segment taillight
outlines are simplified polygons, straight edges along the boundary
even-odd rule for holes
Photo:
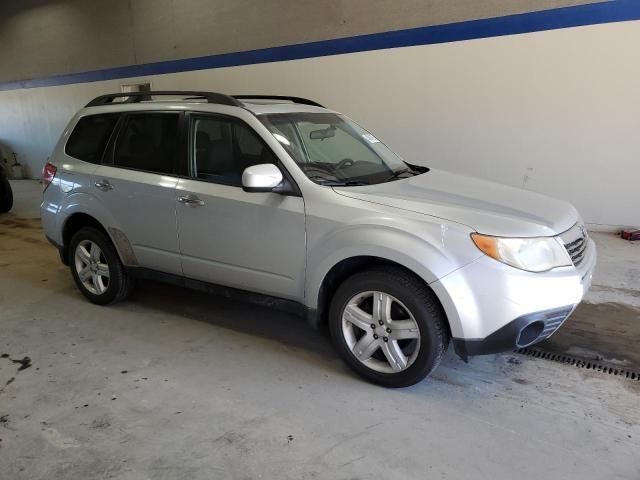
[[[43,187],[43,191],[45,191],[55,177],[57,171],[57,167],[47,161],[43,169],[42,182]]]

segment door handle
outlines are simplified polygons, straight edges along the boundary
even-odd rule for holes
[[[108,182],[109,181],[104,180],[103,181],[94,183],[94,186],[98,188],[103,191],[108,191],[113,189],[113,185]]]
[[[193,207],[203,206],[205,204],[203,200],[194,195],[187,195],[183,196],[178,196],[178,201],[188,206]]]

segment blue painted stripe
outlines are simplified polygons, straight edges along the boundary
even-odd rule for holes
[[[113,68],[4,83],[0,83],[0,90],[11,90],[101,81],[122,78],[136,77],[274,62],[410,46],[435,44],[483,38],[534,32],[589,25],[635,20],[640,20],[640,0],[615,0],[611,1],[484,19],[343,38],[277,47],[176,60]]]

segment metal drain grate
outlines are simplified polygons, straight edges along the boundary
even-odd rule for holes
[[[633,380],[640,381],[640,372],[630,370],[613,366],[609,366],[595,360],[576,357],[571,355],[548,352],[533,348],[515,349],[515,353],[542,359],[549,360],[591,370],[602,373],[619,376]]]

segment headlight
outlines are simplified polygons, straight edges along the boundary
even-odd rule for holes
[[[524,270],[532,272],[544,272],[560,266],[571,266],[572,262],[563,245],[554,237],[514,238],[509,238],[489,236],[473,233],[471,237],[476,246],[485,254],[505,264]]]

